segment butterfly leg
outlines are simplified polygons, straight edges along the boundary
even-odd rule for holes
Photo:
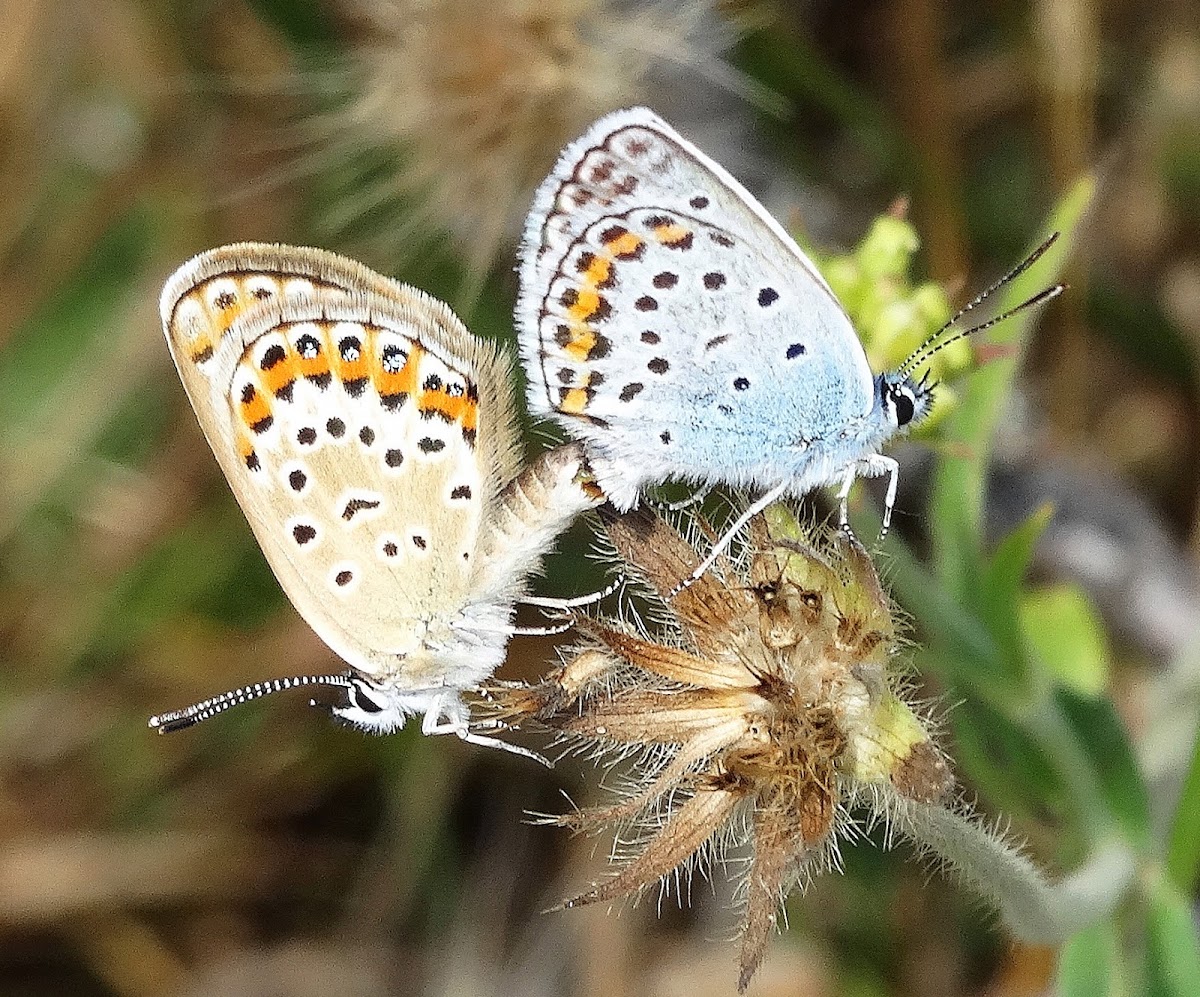
[[[710,492],[712,488],[702,486],[683,499],[672,501],[649,501],[647,502],[657,509],[673,513],[683,511],[704,501]]]
[[[575,597],[562,599],[551,597],[538,597],[534,596],[524,597],[518,600],[523,604],[539,608],[557,610],[566,610],[594,604],[616,591],[624,578],[619,577],[601,590]]]
[[[534,760],[548,767],[553,767],[549,760],[535,752],[499,739],[476,733],[470,729],[470,724],[463,704],[455,691],[439,699],[425,712],[422,723],[422,733],[428,735],[454,734],[465,742],[504,751]],[[490,726],[502,727],[498,721]]]
[[[513,625],[485,626],[477,622],[463,623],[451,623],[452,627],[476,634],[498,634],[506,637],[521,636],[554,636],[565,632],[572,627],[572,621],[569,617],[558,622],[542,627],[520,627]]]
[[[789,482],[784,482],[767,492],[749,507],[726,531],[714,545],[707,556],[693,571],[690,576],[678,584],[670,593],[671,598],[697,581],[715,562],[717,558],[728,546],[734,537],[752,518],[780,498],[786,492]]]
[[[838,493],[839,507],[839,526],[846,533],[853,536],[848,520],[848,495],[856,477],[878,477],[886,475],[889,479],[885,497],[880,540],[887,536],[898,489],[898,462],[893,458],[879,454],[872,454],[847,467]]]

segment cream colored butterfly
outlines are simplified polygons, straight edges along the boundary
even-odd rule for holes
[[[471,334],[447,306],[418,291],[326,251],[277,245],[239,244],[204,252],[181,267],[164,287],[160,308],[168,344],[200,424],[276,576],[301,615],[350,668],[345,674],[282,678],[243,687],[149,721],[160,732],[182,729],[246,700],[301,685],[339,686],[345,701],[331,708],[335,716],[368,731],[387,734],[421,713],[425,733],[454,733],[467,740],[513,750],[511,746],[473,732],[461,694],[491,674],[504,658],[517,601],[563,606],[555,600],[524,599],[527,578],[557,535],[576,515],[602,501],[577,446],[554,449],[522,471],[512,389],[512,363],[507,353]]]

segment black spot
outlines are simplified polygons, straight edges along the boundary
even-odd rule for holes
[[[253,289],[251,293],[256,300],[264,300],[272,297],[273,293],[272,289],[268,287],[260,286]]]
[[[357,361],[361,356],[361,341],[358,337],[348,336],[340,340],[338,344],[339,354],[344,361],[351,362]]]
[[[378,508],[381,504],[379,500],[370,500],[358,498],[351,498],[347,502],[341,514],[341,518],[345,521],[350,522],[359,511],[370,509]]]
[[[734,245],[734,240],[722,232],[710,231],[709,234],[711,241],[720,246],[728,248]]]
[[[635,308],[640,311],[644,312],[657,310],[658,306],[656,299],[648,295],[646,295],[638,298],[635,302]]]
[[[642,342],[651,345],[657,345],[661,340],[660,334],[648,330],[641,333],[640,338]]]
[[[363,444],[368,447],[372,445],[375,439],[375,432],[370,426],[363,426],[359,432],[358,437]]]
[[[757,298],[758,304],[762,307],[767,307],[774,303],[779,297],[778,291],[770,287],[765,287],[759,290]]]
[[[727,416],[732,416],[734,412],[733,407],[723,403],[718,405],[718,410],[723,414]]]
[[[563,367],[557,373],[558,378],[562,384],[569,384],[574,380],[575,372],[572,368]]]
[[[435,374],[430,374],[425,380],[422,386],[423,390],[433,392],[442,390],[443,382],[439,376]]]
[[[205,363],[213,357],[214,351],[212,345],[206,345],[198,352],[192,355],[193,362],[200,364]]]
[[[418,441],[418,447],[422,453],[436,453],[442,451],[445,447],[445,441],[437,438],[425,437]]]
[[[268,371],[272,369],[286,358],[286,351],[280,344],[273,344],[264,352],[260,360],[260,368],[264,371]]]
[[[328,420],[325,427],[328,434],[335,439],[339,439],[344,435],[346,427],[344,421],[336,417]]]
[[[646,227],[655,228],[675,225],[675,219],[668,215],[653,215],[646,218],[644,223]]]
[[[311,445],[317,440],[317,432],[315,428],[311,427],[302,427],[297,433],[297,442],[303,445]]]
[[[652,282],[655,288],[662,289],[668,289],[674,287],[678,281],[678,275],[670,272],[661,272],[654,277]]]
[[[368,381],[365,376],[360,378],[353,378],[342,383],[344,389],[349,396],[355,398],[361,397],[365,391]]]
[[[570,342],[572,338],[570,326],[563,324],[557,326],[554,336],[555,344],[561,347],[565,347]]]
[[[290,472],[288,477],[289,484],[293,491],[297,492],[301,492],[307,483],[307,477],[302,470],[297,469]]]
[[[665,445],[669,445],[671,441],[671,434],[667,431],[663,431],[660,435],[661,442]]]
[[[421,550],[425,550],[427,547],[427,541],[423,536],[417,535],[413,535],[412,540],[414,546]]]
[[[691,198],[689,203],[693,208],[702,209],[708,206],[710,202],[708,198],[704,196],[698,196]]]
[[[405,404],[409,397],[407,393],[402,392],[385,394],[380,396],[380,401],[384,408],[391,412],[395,411]]]
[[[449,383],[446,388],[446,392],[448,396],[457,398],[462,396],[466,393],[463,385],[456,383]]]
[[[306,524],[298,524],[292,529],[293,536],[297,544],[304,545],[315,539],[317,532],[313,526]]]
[[[393,557],[397,556],[399,549],[396,543],[388,540],[383,546],[383,552],[388,557]]]
[[[337,573],[334,580],[339,587],[343,587],[349,584],[353,579],[353,573],[348,570],[342,570]]]
[[[653,359],[647,364],[647,368],[652,372],[658,374],[665,374],[670,368],[669,362],[664,358],[658,357]]]
[[[589,381],[589,386],[594,387],[602,385],[606,379],[604,374],[598,371],[594,371],[590,374]]]
[[[477,436],[477,431],[474,429],[463,429],[462,434],[464,441],[469,448],[474,448]]]
[[[248,404],[252,402],[256,396],[257,393],[255,387],[250,383],[246,383],[243,387],[241,394],[241,402],[244,404]]]
[[[689,231],[680,238],[674,241],[663,243],[666,248],[674,250],[690,250],[694,242],[694,233]]]
[[[261,464],[256,452],[252,450],[245,456],[245,462],[247,469],[253,472],[260,470]]]
[[[631,382],[623,387],[619,395],[619,400],[623,402],[629,402],[639,393],[644,389],[644,385],[639,382]]]
[[[403,463],[404,457],[403,452],[398,449],[388,449],[385,454],[385,464],[389,467],[394,468],[399,467]]]
[[[319,373],[310,375],[306,375],[306,379],[317,386],[322,391],[328,388],[332,380],[332,376],[329,371]]]
[[[276,397],[284,401],[289,403],[293,400],[294,392],[294,387],[295,381],[293,379],[280,386],[275,392]]]
[[[712,338],[705,343],[705,351],[709,351],[726,342],[730,337],[726,334],[725,334]]]
[[[233,292],[225,291],[217,295],[214,301],[214,305],[219,309],[227,309],[235,305],[237,301],[236,295]]]
[[[565,289],[560,297],[560,303],[565,307],[569,309],[577,304],[579,296],[577,289],[568,287],[570,288]]]
[[[460,485],[453,489],[450,496],[452,500],[469,500],[472,496],[472,491],[470,487],[466,485]]]
[[[250,425],[250,427],[254,433],[261,434],[267,431],[273,424],[273,416],[267,415]]]
[[[409,356],[395,344],[389,344],[384,347],[381,354],[381,365],[387,373],[394,374],[400,372]]]
[[[791,360],[806,353],[806,348],[803,344],[797,343],[793,343],[788,346],[786,353],[786,359]]]
[[[733,385],[736,390],[741,391],[747,390],[749,388],[750,384],[749,380],[744,377],[739,377],[734,380]]]
[[[594,340],[593,344],[587,355],[588,360],[596,360],[601,359],[607,356],[611,349],[611,342],[608,338],[597,333],[593,329]]]
[[[711,290],[717,290],[724,286],[726,282],[726,278],[724,274],[719,272],[709,272],[704,275],[703,282],[706,289]]]
[[[310,334],[306,333],[299,338],[296,343],[297,352],[305,359],[313,359],[319,355],[320,351],[320,341]]]

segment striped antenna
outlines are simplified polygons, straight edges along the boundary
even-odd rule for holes
[[[938,351],[954,342],[992,327],[1026,309],[1056,297],[1065,289],[1065,285],[1056,284],[990,320],[960,332],[940,342],[939,338],[996,292],[1025,272],[1044,255],[1059,237],[1060,233],[1055,231],[1014,268],[966,304],[939,329],[929,337],[907,357],[895,372],[899,375],[905,375]]]
[[[344,675],[311,675],[278,678],[231,690],[196,703],[183,709],[155,715],[149,718],[148,726],[163,735],[185,729],[224,712],[232,707],[279,692],[304,686],[317,685],[350,689],[354,689],[360,680]]]

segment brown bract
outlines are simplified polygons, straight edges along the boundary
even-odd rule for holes
[[[750,847],[739,893],[743,903],[739,989],[744,990],[761,959],[788,890],[835,861],[838,838],[849,829],[851,807],[861,803],[886,820],[891,804],[945,802],[954,788],[950,769],[922,719],[901,697],[903,686],[892,663],[897,641],[891,608],[867,554],[854,540],[821,532],[815,544],[787,506],[775,505],[752,521],[742,550],[675,595],[672,591],[693,569],[711,538],[694,518],[691,538],[645,510],[606,518],[606,531],[626,571],[648,586],[663,624],[652,633],[632,620],[580,617],[575,624],[588,640],[540,685],[490,690],[497,717],[513,726],[546,727],[568,744],[612,759],[635,758],[632,783],[615,802],[561,816],[556,822],[587,831],[613,824],[621,843],[631,846],[612,876],[562,904],[567,907],[634,896],[680,867],[736,846]]]

